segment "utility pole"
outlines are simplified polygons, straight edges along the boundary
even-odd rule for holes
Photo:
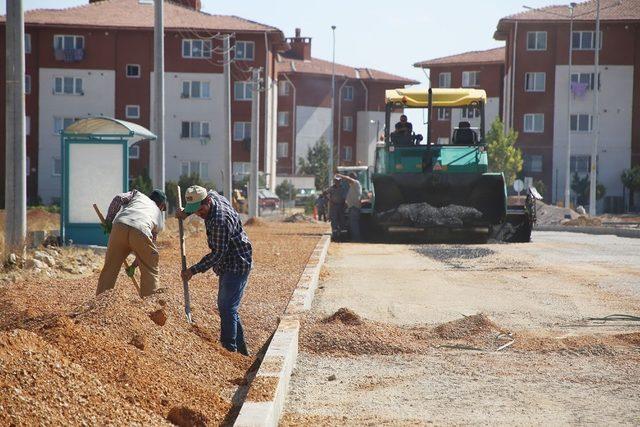
[[[565,209],[566,208],[570,207],[571,175],[570,166],[571,162],[570,157],[571,159],[571,102],[572,92],[571,88],[572,82],[572,67],[573,39],[572,35],[573,31],[574,15],[574,9],[577,4],[572,2],[569,7],[570,13],[569,38],[568,78],[568,89],[567,112],[568,115],[567,120],[568,127],[567,136],[567,145],[565,177],[564,202]]]
[[[252,96],[251,147],[250,158],[251,166],[249,186],[249,217],[255,217],[259,216],[258,202],[259,176],[259,127],[260,105],[260,78],[261,68],[252,68]]]
[[[331,25],[332,33],[332,41],[333,45],[332,50],[332,66],[331,89],[331,132],[329,148],[328,171],[328,181],[327,185],[331,186],[333,178],[334,160],[334,149],[335,127],[335,33],[336,25]]]
[[[592,148],[590,174],[590,186],[589,209],[589,216],[596,216],[597,165],[597,160],[599,136],[600,129],[599,122],[600,117],[599,104],[599,85],[600,81],[599,74],[600,29],[600,0],[596,0],[596,12],[595,35],[594,58],[594,123],[594,139]]]
[[[230,40],[231,35],[228,34],[223,37],[223,69],[224,91],[223,99],[224,119],[224,143],[225,149],[224,154],[223,181],[223,192],[225,197],[230,201],[232,200],[233,181],[232,170],[232,145],[231,122],[231,97],[230,92],[231,82],[230,77],[231,73]]]
[[[25,243],[26,233],[26,154],[24,78],[25,63],[24,48],[24,21],[22,0],[7,0],[6,35],[6,136],[5,208],[6,212],[5,231],[5,244],[10,251],[18,250],[22,252]]]
[[[157,138],[152,144],[155,144],[155,154],[154,175],[153,184],[155,188],[165,190],[165,149],[164,126],[165,103],[164,102],[164,35],[163,12],[163,0],[155,0],[154,11],[154,84],[155,91],[154,96],[155,116],[154,120],[155,128],[154,130]]]

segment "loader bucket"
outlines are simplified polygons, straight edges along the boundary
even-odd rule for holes
[[[452,174],[434,173],[398,173],[396,174],[377,174],[372,177],[375,194],[375,203],[374,208],[377,220],[383,224],[427,227],[432,226],[491,226],[503,221],[506,214],[506,189],[503,175],[499,173],[456,173]],[[432,214],[446,217],[459,216],[456,221],[424,220],[424,217]],[[421,217],[419,222],[415,216]],[[416,209],[421,211],[416,215]]]

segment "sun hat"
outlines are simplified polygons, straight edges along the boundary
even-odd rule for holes
[[[166,203],[167,199],[165,192],[159,189],[155,189],[150,193],[149,198],[152,200],[157,203]]]
[[[191,214],[195,212],[199,209],[201,202],[206,198],[208,194],[206,189],[202,187],[197,185],[193,185],[188,188],[185,193],[185,198],[186,202],[185,213]]]

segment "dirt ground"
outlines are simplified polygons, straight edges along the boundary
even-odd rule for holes
[[[332,244],[327,263],[311,314],[302,325],[300,354],[285,409],[283,425],[346,425],[507,424],[511,425],[606,424],[640,424],[640,321],[640,240],[569,233],[535,232],[533,244],[457,245],[380,245]],[[636,316],[617,320],[592,320],[614,314]]]
[[[246,357],[224,351],[218,343],[219,322],[216,310],[217,278],[211,273],[196,275],[190,282],[192,305],[196,326],[187,325],[184,315],[177,226],[174,220],[169,220],[168,231],[159,238],[161,281],[162,291],[144,301],[140,300],[126,275],[120,274],[115,290],[94,297],[98,272],[91,268],[73,276],[16,275],[15,280],[0,282],[0,425],[33,425],[43,423],[58,425],[116,424],[139,425],[217,425],[231,422],[249,372],[255,368],[255,357]],[[254,266],[240,311],[249,345],[255,354],[269,338],[325,225],[261,222],[246,228],[254,245]],[[187,257],[191,265],[207,252],[205,236],[200,222],[188,225]]]

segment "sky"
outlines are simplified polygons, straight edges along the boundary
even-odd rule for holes
[[[373,68],[414,79],[426,85],[427,79],[423,71],[412,66],[414,62],[475,50],[482,50],[500,46],[504,44],[492,39],[499,18],[525,10],[522,6],[539,7],[562,3],[557,0],[407,0],[400,2],[385,0],[234,0],[202,0],[202,11],[213,14],[234,15],[280,28],[287,37],[293,36],[296,28],[301,28],[303,36],[312,38],[312,57],[331,60],[331,26],[336,25],[336,62],[351,66]],[[23,0],[25,10],[37,8],[59,8],[85,4],[89,0]],[[0,14],[6,14],[5,1],[0,1]]]

